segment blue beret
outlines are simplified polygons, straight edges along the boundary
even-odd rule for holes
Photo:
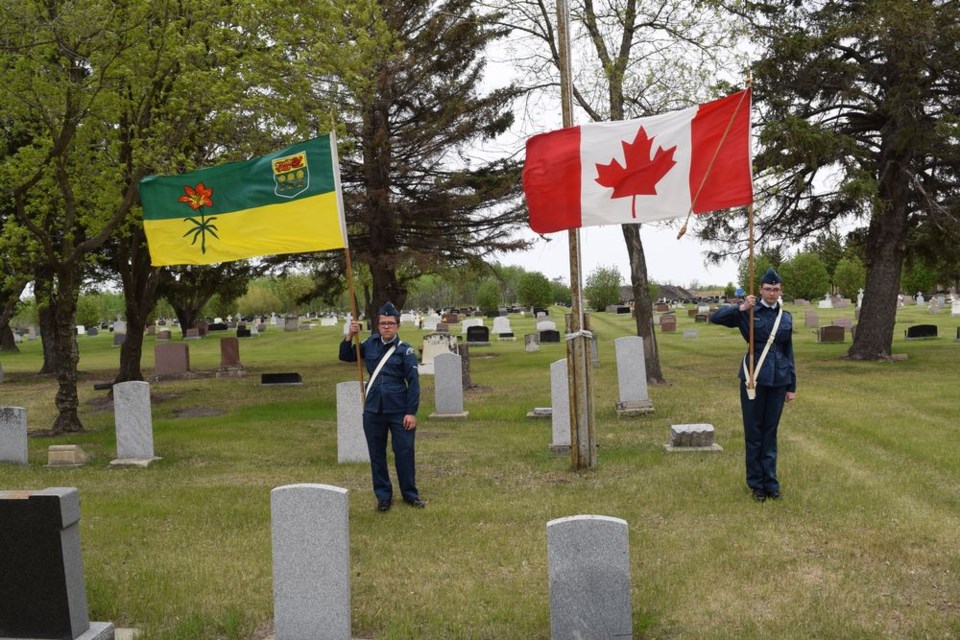
[[[400,313],[390,301],[387,301],[380,309],[378,312],[379,315],[384,316],[392,316],[399,319]]]
[[[774,270],[772,267],[767,269],[763,276],[762,280],[762,284],[766,284],[777,285],[782,283],[782,279],[775,269]]]

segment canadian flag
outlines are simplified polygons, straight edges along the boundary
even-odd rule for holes
[[[634,120],[586,124],[534,136],[527,140],[523,183],[533,231],[546,233],[592,225],[643,223],[686,216],[691,210],[697,214],[749,204],[753,201],[750,143],[750,88],[718,100],[687,109]]]

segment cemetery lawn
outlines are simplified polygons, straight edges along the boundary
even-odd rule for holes
[[[794,316],[799,395],[781,419],[779,469],[784,498],[762,504],[752,501],[743,481],[743,446],[736,373],[745,346],[736,331],[695,322],[681,311],[676,334],[657,334],[667,384],[650,386],[654,414],[618,419],[613,339],[633,333],[628,316],[594,313],[591,323],[600,340],[594,387],[599,467],[572,472],[569,457],[551,454],[551,421],[524,417],[532,408],[550,406],[549,363],[564,357],[564,345],[544,344],[538,353],[525,353],[522,335],[534,331],[532,318],[510,317],[519,340],[471,348],[472,389],[465,392],[466,421],[432,420],[434,379],[423,375],[417,444],[418,484],[428,508],[415,510],[399,502],[386,514],[375,513],[367,464],[337,464],[335,384],[356,378],[356,365],[337,362],[340,327],[286,333],[275,328],[239,344],[247,376],[216,378],[220,350],[216,333],[188,345],[195,378],[151,384],[155,451],[163,460],[146,469],[109,469],[116,452],[112,403],[92,384],[112,379],[120,356],[109,335],[79,337],[81,417],[87,433],[29,440],[29,466],[0,465],[0,490],[77,486],[81,504],[81,535],[90,619],[143,630],[143,639],[197,640],[266,638],[272,631],[270,490],[293,483],[321,483],[348,488],[350,507],[352,629],[356,638],[536,639],[550,637],[546,525],[552,519],[579,514],[613,515],[629,523],[634,638],[762,639],[857,638],[944,638],[960,636],[960,343],[953,341],[960,319],[911,307],[899,311],[893,351],[908,358],[898,362],[853,362],[841,359],[849,344],[818,344],[803,322],[804,308],[788,306]],[[41,363],[40,343],[23,342],[18,354],[1,354],[0,406],[25,406],[30,430],[48,429],[54,420],[55,380],[34,376]],[[665,453],[670,424],[713,423],[721,453]],[[78,443],[92,459],[80,470],[45,469],[48,446]],[[303,386],[262,387],[260,373],[300,371]],[[903,331],[911,323],[938,324],[940,339],[906,342]],[[144,374],[152,374],[154,337],[145,338]],[[419,347],[423,332],[401,326],[401,338]],[[823,324],[854,311],[816,309]]]

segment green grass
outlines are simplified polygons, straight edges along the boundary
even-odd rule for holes
[[[548,638],[549,620],[545,526],[553,518],[579,514],[610,515],[629,522],[635,638],[951,638],[960,635],[960,434],[958,318],[908,308],[900,311],[893,352],[909,356],[902,362],[853,362],[841,359],[849,345],[816,344],[812,330],[803,328],[803,309],[795,309],[798,396],[781,421],[780,468],[784,500],[761,505],[750,500],[743,481],[742,442],[736,375],[744,345],[737,332],[680,318],[677,334],[657,334],[667,384],[651,386],[654,414],[618,419],[613,339],[632,332],[631,319],[594,313],[591,324],[601,340],[594,385],[599,467],[574,473],[568,457],[550,454],[550,422],[524,418],[530,408],[550,405],[549,363],[564,356],[563,345],[543,345],[539,353],[525,353],[522,340],[471,349],[474,388],[465,393],[468,421],[432,421],[434,382],[425,375],[418,441],[418,485],[430,505],[424,512],[399,506],[387,514],[375,513],[367,464],[337,465],[335,384],[356,377],[356,367],[336,361],[339,327],[289,333],[274,330],[240,343],[246,378],[205,377],[153,384],[154,442],[162,461],[147,469],[108,469],[116,450],[112,410],[92,383],[111,379],[120,357],[109,336],[81,337],[81,416],[88,433],[52,439],[30,438],[30,466],[0,466],[0,489],[76,486],[81,495],[81,534],[91,619],[141,628],[148,639],[245,639],[265,636],[272,621],[269,491],[298,481],[333,484],[350,490],[353,635],[366,638]],[[4,354],[0,405],[27,407],[30,430],[49,429],[54,417],[54,380],[34,377],[40,361],[39,343],[27,342],[19,354]],[[716,454],[667,454],[663,450],[672,423],[711,422],[724,451]],[[49,444],[79,443],[94,459],[77,471],[44,469]],[[190,344],[193,369],[212,373],[220,362],[216,336]],[[298,370],[305,379],[302,387],[261,388],[259,373]],[[939,324],[941,339],[905,342],[902,336],[908,322]],[[517,336],[533,330],[533,319],[512,317]],[[146,338],[144,372],[152,370],[153,337]],[[401,338],[419,345],[421,332],[403,327]],[[822,323],[853,311],[818,310]],[[188,417],[198,409],[220,409],[220,415]],[[698,338],[683,338],[684,329],[697,328]]]

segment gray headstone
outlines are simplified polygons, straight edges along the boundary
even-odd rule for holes
[[[1,362],[0,365],[0,382],[1,384],[4,380],[4,372],[3,367]]]
[[[648,390],[644,356],[643,339],[637,336],[623,336],[614,341],[617,366],[619,397],[617,409],[619,415],[629,415],[653,412],[653,405],[648,394]]]
[[[110,464],[146,464],[155,459],[154,453],[150,393],[150,384],[140,381],[129,381],[113,385],[117,447],[117,459]]]
[[[298,317],[289,317],[285,319],[284,331],[299,331],[300,327],[300,321]]]
[[[538,332],[533,334],[524,334],[525,348],[525,352],[536,352],[540,350],[540,337]]]
[[[435,383],[435,413],[431,414],[430,418],[466,418],[469,413],[464,411],[462,365],[461,356],[453,353],[438,353],[434,359]]]
[[[568,451],[571,444],[569,396],[568,391],[567,364],[566,358],[554,362],[550,365],[552,442],[549,448],[559,452]]]
[[[0,407],[0,462],[19,464],[27,465],[28,459],[27,413],[25,408],[17,407]]]
[[[338,383],[336,388],[337,406],[337,445],[338,463],[361,462],[370,462],[369,453],[363,429],[363,412],[362,399],[359,380]]]
[[[271,491],[271,517],[273,569],[275,640],[351,640],[349,510],[347,489],[321,484],[296,484],[277,487]]]
[[[547,523],[548,569],[551,640],[579,640],[585,638],[632,638],[632,615],[628,528],[627,522],[618,518],[593,515],[580,515],[553,520]]]

